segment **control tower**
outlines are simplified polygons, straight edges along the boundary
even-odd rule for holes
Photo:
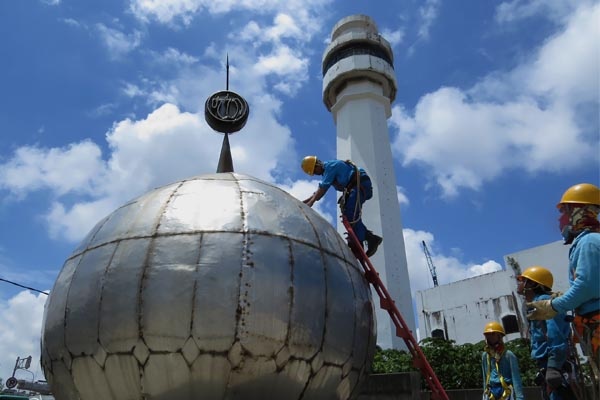
[[[328,110],[332,113],[336,127],[337,159],[349,159],[365,169],[372,178],[374,190],[373,198],[364,205],[362,215],[367,227],[385,239],[371,260],[411,331],[416,331],[397,190],[387,122],[391,114],[391,104],[396,96],[397,84],[393,67],[393,53],[390,45],[378,32],[376,24],[370,17],[363,15],[352,15],[342,19],[333,27],[331,42],[324,52],[322,64],[323,80],[323,100]],[[396,336],[388,314],[385,310],[377,309],[377,344],[383,348],[405,348],[404,342]],[[343,232],[344,228],[339,222],[338,231]]]

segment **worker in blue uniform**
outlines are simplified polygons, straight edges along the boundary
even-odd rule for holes
[[[382,238],[367,229],[362,221],[362,207],[364,202],[372,198],[373,190],[371,179],[363,168],[359,168],[350,161],[337,160],[323,161],[314,156],[307,156],[302,160],[301,167],[303,171],[309,175],[321,175],[322,179],[317,190],[308,198],[303,201],[310,207],[324,196],[332,185],[336,191],[344,192],[339,202],[344,216],[348,219],[360,243],[367,242],[366,256],[370,257],[375,254],[378,247],[382,242]]]
[[[571,310],[575,310],[575,330],[583,350],[591,359],[593,369],[597,374],[600,357],[600,224],[598,217],[600,210],[600,189],[592,184],[584,183],[570,187],[563,195],[557,206],[560,213],[559,228],[566,244],[572,244],[569,253],[569,274],[570,288],[563,294],[552,299],[546,299],[534,301],[527,304],[530,310],[527,316],[529,320],[546,320],[554,318],[557,313],[564,313]]]
[[[502,325],[498,321],[493,321],[486,324],[483,332],[486,343],[485,350],[482,355],[483,393],[483,400],[506,400],[510,399],[519,400],[524,400],[523,390],[517,357],[509,350],[504,347],[503,338],[505,335],[505,331]]]
[[[557,313],[553,319],[539,321],[529,320],[529,328],[531,355],[540,370],[536,378],[536,383],[541,386],[542,398],[546,400],[567,400],[576,399],[570,388],[570,384],[565,377],[572,371],[572,366],[566,362],[569,349],[570,331],[570,326],[565,313]],[[552,298],[553,276],[549,270],[540,266],[533,266],[526,269],[518,278],[518,287],[517,292],[529,302],[543,300]]]

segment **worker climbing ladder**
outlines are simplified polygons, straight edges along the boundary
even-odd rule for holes
[[[349,245],[358,260],[364,269],[364,275],[368,282],[373,286],[380,298],[380,307],[388,312],[396,328],[396,336],[403,339],[412,356],[413,366],[420,370],[431,391],[431,400],[449,400],[448,396],[438,379],[408,327],[390,295],[379,277],[379,275],[368,258],[363,248],[346,217],[342,215],[342,222],[347,232]]]

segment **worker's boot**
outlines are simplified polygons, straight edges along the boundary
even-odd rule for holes
[[[369,258],[370,257],[375,254],[377,250],[379,245],[381,244],[383,240],[381,236],[376,235],[371,231],[367,231],[366,234],[366,239],[368,248],[367,249],[366,254]]]

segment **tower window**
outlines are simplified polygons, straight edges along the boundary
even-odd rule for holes
[[[324,62],[322,71],[323,77],[333,65],[342,59],[357,55],[369,55],[380,58],[385,61],[393,68],[393,62],[389,55],[381,47],[376,44],[368,42],[351,42],[351,43],[335,50],[329,54]]]

